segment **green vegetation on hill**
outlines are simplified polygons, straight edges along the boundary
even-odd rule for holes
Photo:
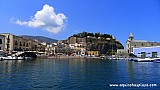
[[[112,36],[108,34],[100,34],[99,32],[97,33],[93,33],[84,32],[76,34],[72,35],[75,37],[81,38],[89,36],[99,38],[97,37],[108,38],[112,38]]]

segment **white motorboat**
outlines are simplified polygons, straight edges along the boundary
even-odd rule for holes
[[[12,56],[9,56],[5,57],[0,57],[0,60],[32,60],[34,58],[30,57],[22,57]]]
[[[100,56],[100,59],[107,59],[107,57],[105,56]]]
[[[155,62],[154,60],[155,63],[160,63],[160,58],[154,58]]]
[[[5,57],[0,57],[2,61],[3,60],[24,60],[24,57],[20,57],[12,56],[9,56]]]
[[[135,58],[134,61],[137,62],[152,62],[156,60],[153,58]]]
[[[33,60],[33,57],[25,57],[25,60]]]

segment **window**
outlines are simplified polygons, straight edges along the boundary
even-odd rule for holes
[[[8,34],[7,43],[10,43],[10,36]]]
[[[141,52],[141,57],[144,58],[146,57],[146,52]]]
[[[2,44],[2,39],[0,39],[0,44]]]
[[[22,46],[22,43],[20,41],[20,46]]]
[[[23,46],[25,46],[25,42],[24,41]]]
[[[7,43],[7,49],[11,48],[10,47],[9,43],[8,45]]]
[[[8,45],[10,42],[9,38],[7,41]]]
[[[18,43],[19,42],[15,41],[15,45],[18,45]]]
[[[143,42],[142,45],[143,47]]]
[[[152,52],[152,57],[155,58],[159,55],[158,54],[157,52]]]
[[[1,46],[0,49],[1,51]]]
[[[131,49],[131,52],[133,52],[133,46]]]
[[[26,46],[28,47],[28,42]]]
[[[153,46],[153,43],[150,45]]]

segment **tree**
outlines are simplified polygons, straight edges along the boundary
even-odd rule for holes
[[[81,37],[81,33],[78,33],[77,36],[77,38],[80,38]]]
[[[124,49],[123,45],[120,43],[116,43],[117,49]]]
[[[96,50],[95,44],[90,44],[89,49],[89,50],[93,51]]]
[[[101,37],[106,38],[110,38],[112,37],[108,34],[101,34]]]
[[[84,32],[81,33],[81,37],[84,38],[82,37],[87,37],[87,35],[88,33],[84,31]]]
[[[96,38],[100,37],[100,32],[96,33],[95,32],[95,36]]]
[[[88,33],[87,36],[91,36],[94,37],[94,34],[92,33]]]
[[[72,36],[77,37],[77,34],[75,34]]]

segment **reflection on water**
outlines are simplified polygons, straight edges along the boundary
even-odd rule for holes
[[[135,74],[134,67],[134,62],[128,61],[127,62],[127,69],[129,80],[130,83],[137,83],[135,81],[135,77],[134,72]]]
[[[107,60],[87,59],[36,59],[38,60],[14,61],[0,61],[0,89],[53,89],[74,89],[72,90],[79,89],[111,89],[108,84],[116,83],[120,84],[121,83],[153,83],[158,84],[160,80],[159,75],[160,77],[160,64],[158,63],[140,63],[122,60],[116,61]]]

